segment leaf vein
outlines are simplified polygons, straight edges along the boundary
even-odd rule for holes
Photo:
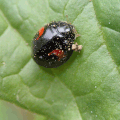
[[[79,14],[78,12],[78,14],[74,20],[73,20],[71,24],[73,24],[80,14],[82,14],[83,10],[84,12],[85,6],[86,6],[91,3],[89,1],[83,8],[80,12]]]
[[[103,32],[100,28],[99,26],[100,31],[101,31],[104,42],[104,44],[105,44],[107,49],[110,54],[110,56],[114,64],[117,66],[117,65],[114,59],[114,58],[108,48],[108,46],[106,40],[104,38]],[[98,20],[96,16],[97,25],[100,26],[105,27],[101,25],[100,25]],[[93,6],[94,12],[97,17],[95,10],[94,5]],[[117,71],[120,73],[119,69],[117,68],[119,67],[116,67]]]
[[[22,39],[26,44],[27,42],[25,39],[16,28],[12,26],[10,22],[7,18],[2,10],[1,11],[2,13],[4,18],[11,28],[12,28],[16,31],[18,35],[22,37]],[[29,45],[28,45],[29,47],[31,46]]]

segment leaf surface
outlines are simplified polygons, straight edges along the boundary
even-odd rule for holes
[[[93,0],[92,2],[88,0],[66,0],[62,1],[58,0],[15,0],[1,0],[0,3],[0,53],[0,98],[15,104],[26,109],[34,112],[43,115],[50,120],[84,120],[88,119],[93,120],[101,120],[119,119],[120,117],[120,56],[120,23],[119,25],[120,17],[120,0]],[[77,31],[81,36],[76,39],[76,42],[83,45],[83,48],[80,54],[74,52],[71,58],[63,65],[57,68],[47,69],[39,66],[35,63],[31,57],[31,41],[37,31],[43,26],[52,21],[67,21],[74,25]]]

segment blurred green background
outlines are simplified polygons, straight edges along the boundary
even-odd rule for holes
[[[34,113],[28,111],[16,106],[17,105],[12,104],[8,102],[6,102],[2,100],[0,100],[0,120],[46,120],[44,116],[41,116]]]

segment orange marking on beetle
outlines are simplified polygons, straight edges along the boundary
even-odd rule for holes
[[[49,56],[52,54],[56,55],[58,57],[58,61],[61,61],[59,60],[67,55],[64,55],[64,51],[62,50],[57,49],[55,50],[51,51],[53,52],[48,53],[48,57]]]
[[[42,35],[44,31],[44,27],[43,27],[38,31],[39,33],[39,35],[36,40],[38,40]]]

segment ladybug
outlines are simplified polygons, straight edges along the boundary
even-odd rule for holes
[[[56,22],[55,21],[46,25],[39,30],[36,34],[33,40],[33,44],[32,49],[33,54],[32,54],[34,61],[39,65],[48,68],[55,68],[60,66],[66,62],[70,57],[72,55],[73,51],[81,51],[82,47],[82,45],[78,45],[76,42],[74,45],[74,42],[76,38],[76,31],[73,25],[69,24],[70,23],[60,21]]]

